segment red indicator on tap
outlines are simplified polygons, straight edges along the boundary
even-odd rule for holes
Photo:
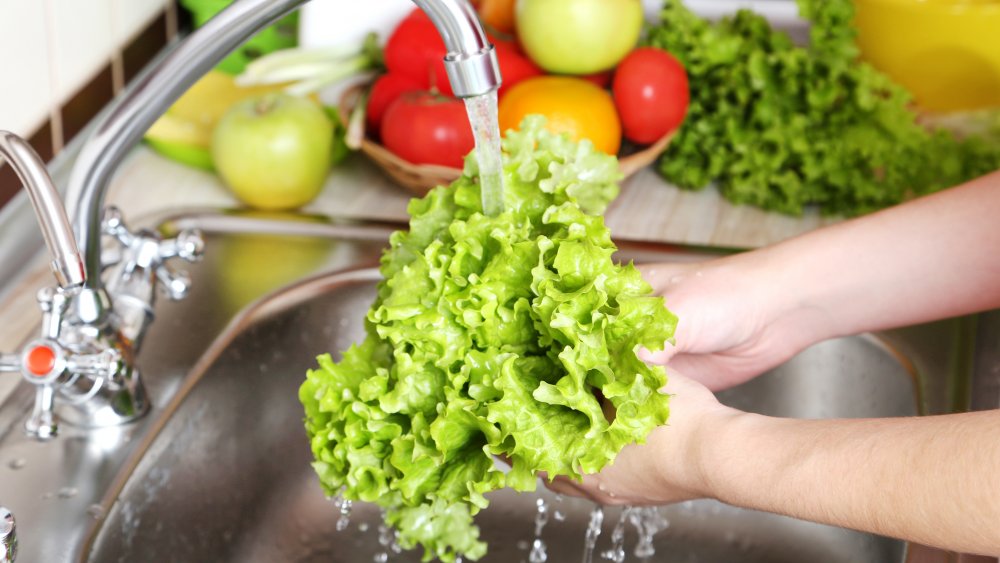
[[[50,348],[46,346],[40,345],[31,349],[25,357],[25,363],[29,372],[36,376],[41,377],[48,375],[55,366],[56,358],[56,353]]]

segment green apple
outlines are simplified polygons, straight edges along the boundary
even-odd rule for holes
[[[331,166],[334,126],[321,107],[310,99],[277,93],[238,102],[225,113],[213,131],[211,146],[212,159],[216,170],[237,197],[247,205],[260,209],[277,210],[298,208],[314,199],[321,190]]]
[[[590,74],[611,69],[635,47],[641,32],[643,21],[643,8],[641,0],[517,0],[515,11],[517,34],[526,52],[534,62],[549,72],[563,74]]]

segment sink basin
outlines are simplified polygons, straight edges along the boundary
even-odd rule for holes
[[[311,467],[297,390],[317,354],[344,349],[363,338],[362,319],[376,292],[377,270],[359,269],[322,275],[276,293],[245,310],[202,357],[183,390],[163,412],[160,426],[142,447],[143,452],[108,511],[96,524],[88,559],[95,561],[308,561],[339,562],[374,561],[383,552],[399,561],[420,561],[420,552],[394,553],[379,541],[381,517],[375,506],[357,505],[338,530],[339,510],[323,494]],[[725,402],[743,409],[779,416],[814,417],[904,416],[917,414],[915,374],[893,349],[873,337],[863,336],[823,342],[758,380],[720,395]],[[787,562],[903,561],[905,545],[895,540],[730,507],[715,502],[691,502],[660,510],[670,525],[655,538],[656,561],[750,561]],[[541,536],[550,562],[581,561],[592,504],[576,499],[560,499],[542,489],[536,494],[497,493],[477,520],[491,549],[485,561],[526,561],[533,542],[538,499],[543,499],[552,515]],[[612,531],[621,509],[607,509],[598,551],[610,548]],[[637,531],[628,525],[625,548],[633,549]]]
[[[343,522],[337,504],[326,499],[313,472],[296,391],[318,354],[341,351],[362,338],[364,317],[379,278],[375,266],[388,232],[387,227],[244,223],[229,217],[187,217],[171,221],[172,228],[198,226],[208,233],[206,260],[192,270],[193,294],[183,302],[161,304],[139,359],[154,405],[153,414],[127,428],[88,433],[68,427],[58,440],[44,445],[29,443],[9,430],[16,421],[0,407],[0,499],[17,517],[24,561],[124,561],[305,562],[420,561],[420,551],[396,553],[376,507],[358,503]],[[942,411],[945,407],[927,398],[938,388],[954,388],[955,325],[945,324],[911,328],[891,334],[849,337],[820,343],[759,379],[720,394],[720,400],[739,408],[771,415],[803,418],[901,416]],[[695,501],[657,509],[669,525],[654,537],[655,555],[642,559],[633,555],[638,535],[632,523],[625,525],[625,560],[668,562],[906,562],[913,547],[896,540],[733,507],[710,501]],[[595,505],[578,499],[559,498],[542,487],[534,494],[494,493],[489,508],[476,517],[490,550],[484,561],[528,561],[535,537],[539,498],[550,516],[539,536],[551,563],[582,561],[586,528]],[[686,260],[706,258],[692,249],[622,244],[622,260]],[[618,508],[606,508],[594,558],[612,547],[613,528],[627,519]],[[14,458],[21,462],[18,471],[6,465]],[[59,495],[69,485],[73,495]]]

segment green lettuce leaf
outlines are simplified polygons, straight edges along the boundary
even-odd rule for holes
[[[468,157],[462,178],[410,203],[410,231],[394,233],[383,257],[377,297],[366,317],[367,338],[334,361],[330,355],[321,356],[299,391],[317,473],[326,492],[383,506],[404,547],[423,546],[426,559],[478,558],[486,552],[472,517],[488,504],[485,493],[505,487],[523,491],[535,489],[539,472],[577,478],[605,467],[626,444],[640,442],[669,416],[668,397],[658,391],[667,383],[663,368],[647,366],[636,354],[639,348],[659,349],[672,336],[676,320],[632,266],[613,263],[614,244],[600,214],[618,191],[619,170],[615,158],[595,151],[589,142],[576,143],[545,131],[542,118],[532,117],[504,139],[505,212],[496,218],[482,215],[476,161]],[[611,423],[605,417],[599,397],[610,402],[618,413]],[[495,456],[504,456],[512,466],[506,473],[495,466]]]
[[[826,214],[858,215],[896,204],[909,198],[956,185],[1000,167],[1000,142],[979,135],[960,138],[941,129],[932,130],[921,124],[911,106],[910,93],[857,56],[853,0],[796,0],[800,14],[811,22],[809,46],[796,46],[786,34],[772,28],[764,17],[747,9],[712,23],[692,13],[682,0],[665,0],[660,22],[647,33],[647,42],[676,56],[685,65],[691,87],[691,99],[687,117],[658,164],[662,176],[680,188],[696,190],[714,183],[728,200],[794,215],[801,214],[807,206],[818,206]]]

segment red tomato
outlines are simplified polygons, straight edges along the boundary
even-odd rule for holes
[[[366,129],[373,136],[379,135],[383,116],[389,105],[405,92],[417,91],[426,89],[412,77],[390,72],[379,77],[372,86],[366,110]]]
[[[428,16],[417,8],[400,23],[390,36],[384,50],[385,64],[390,73],[409,77],[415,81],[424,89],[435,89],[448,97],[454,94],[449,82],[443,61],[447,53],[444,43]],[[543,74],[542,70],[524,54],[514,42],[502,40],[491,36],[490,41],[494,44],[502,78],[500,96],[511,86],[525,79]]]
[[[387,108],[382,121],[381,136],[384,146],[393,153],[414,164],[435,164],[457,168],[462,168],[464,158],[474,147],[474,138],[463,101],[429,92],[408,92],[403,94]]]
[[[441,37],[429,17],[418,9],[414,9],[397,27],[389,37],[384,50],[385,65],[389,72],[410,77],[416,81],[425,89],[435,88],[443,94],[450,96],[452,91],[443,62],[447,50]]]
[[[649,145],[679,127],[685,116],[689,103],[689,90],[688,79],[684,68],[678,60],[664,50],[651,47],[642,47],[634,50],[620,63],[615,72],[612,88],[615,103],[621,119],[624,137],[636,143]]]

